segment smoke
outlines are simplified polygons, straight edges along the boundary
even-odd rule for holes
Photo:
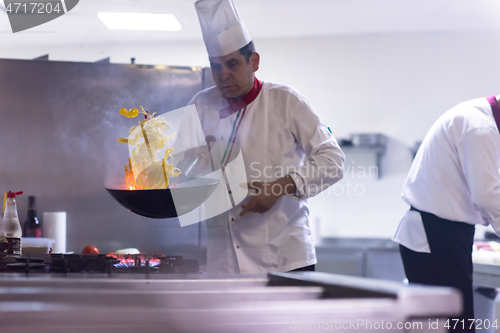
[[[59,148],[67,155],[77,157],[85,156],[85,165],[101,170],[105,180],[115,173],[119,179],[124,166],[127,162],[128,154],[128,145],[115,141],[119,138],[127,137],[129,128],[137,124],[137,119],[129,119],[118,115],[121,108],[138,108],[142,106],[151,113],[155,112],[159,115],[186,105],[193,95],[201,89],[201,70],[189,68],[178,68],[162,66],[142,66],[115,64],[72,63],[50,62],[51,78],[47,88],[48,103],[53,120]]]

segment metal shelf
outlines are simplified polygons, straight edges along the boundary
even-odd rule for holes
[[[347,154],[349,151],[357,153],[372,153],[376,154],[376,166],[378,171],[377,175],[377,179],[380,179],[382,174],[381,165],[381,160],[386,150],[386,145],[363,146],[341,145],[340,148]]]

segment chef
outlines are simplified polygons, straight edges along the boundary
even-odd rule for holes
[[[232,0],[200,0],[195,3],[216,86],[203,90],[190,101],[196,105],[204,133],[208,137],[224,143],[220,158],[223,166],[228,152],[238,145],[243,156],[248,184],[251,194],[243,202],[227,212],[207,220],[208,240],[208,272],[225,273],[264,273],[272,271],[313,270],[317,261],[309,223],[309,211],[305,200],[317,194],[342,178],[344,155],[327,126],[322,122],[305,97],[291,87],[258,80],[255,76],[260,59],[248,32],[238,14]]]
[[[464,301],[464,310],[456,329],[468,331],[474,317],[472,279],[473,268],[471,256],[475,224],[492,225],[498,234],[500,230],[500,133],[500,109],[498,105],[498,97],[491,96],[462,103],[443,114],[430,129],[417,153],[403,188],[402,197],[411,207],[400,223],[393,240],[399,243],[406,276],[411,283],[416,283],[456,287],[462,292]]]

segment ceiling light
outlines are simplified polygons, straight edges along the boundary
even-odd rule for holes
[[[165,31],[181,31],[181,26],[173,14],[159,14],[137,13],[123,13],[101,12],[96,15],[105,24],[107,28],[114,30],[137,30],[150,31],[154,30]]]

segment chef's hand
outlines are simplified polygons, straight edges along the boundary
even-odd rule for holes
[[[278,200],[281,197],[287,194],[292,194],[296,192],[296,186],[291,177],[289,175],[272,182],[260,182],[256,181],[246,184],[247,187],[255,192],[251,194],[253,197],[246,205],[242,205],[243,209],[239,215],[242,216],[249,212],[264,213],[271,209]]]

